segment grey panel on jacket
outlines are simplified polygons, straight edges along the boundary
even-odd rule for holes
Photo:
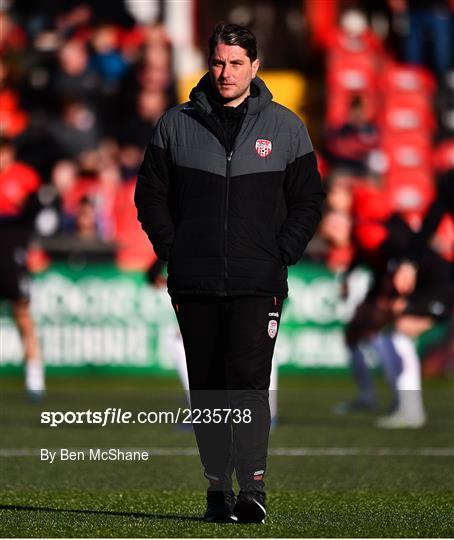
[[[172,146],[170,149],[172,160],[177,166],[197,169],[205,172],[222,176],[226,176],[226,156],[225,152],[220,153],[207,151],[206,147],[198,146]]]
[[[292,112],[276,103],[272,103],[256,116],[247,115],[235,142],[231,166],[231,176],[237,176],[249,174],[284,171],[288,164],[314,150],[305,126]],[[185,113],[187,107],[181,106],[174,109],[172,114],[157,131],[154,142],[163,144],[167,134],[172,144],[169,149],[173,162],[178,166],[198,169],[206,172],[224,176],[226,172],[226,157],[225,150],[216,136],[191,115]]]

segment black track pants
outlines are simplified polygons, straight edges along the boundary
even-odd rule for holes
[[[233,469],[235,468],[240,488],[244,490],[263,490],[263,476],[266,469],[266,464],[270,419],[268,396],[272,358],[280,320],[283,299],[276,297],[241,296],[228,298],[206,297],[188,297],[176,299],[172,302],[178,319],[185,350],[191,396],[192,409],[231,409],[230,421],[224,422],[224,412],[221,422],[196,422],[197,418],[193,414],[194,428],[201,459],[206,475],[214,489],[230,489]]]

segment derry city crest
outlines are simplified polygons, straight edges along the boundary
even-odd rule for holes
[[[261,158],[266,157],[271,154],[272,150],[272,144],[270,140],[262,139],[257,139],[255,144],[255,148],[257,153]]]

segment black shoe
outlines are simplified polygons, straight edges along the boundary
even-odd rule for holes
[[[234,515],[238,518],[238,522],[243,523],[264,523],[266,516],[266,497],[265,492],[257,491],[240,491],[238,498],[233,511]]]
[[[207,508],[203,519],[207,522],[230,523],[236,523],[237,519],[233,514],[236,499],[233,491],[213,491],[207,490]]]

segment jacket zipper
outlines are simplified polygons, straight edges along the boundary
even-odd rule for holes
[[[224,238],[225,242],[224,253],[224,278],[225,282],[224,289],[224,296],[227,296],[228,272],[227,248],[228,246],[228,218],[229,196],[229,189],[231,169],[231,162],[232,158],[233,150],[228,155],[226,152],[226,157],[227,161],[226,166],[226,192],[225,207],[224,230]]]

